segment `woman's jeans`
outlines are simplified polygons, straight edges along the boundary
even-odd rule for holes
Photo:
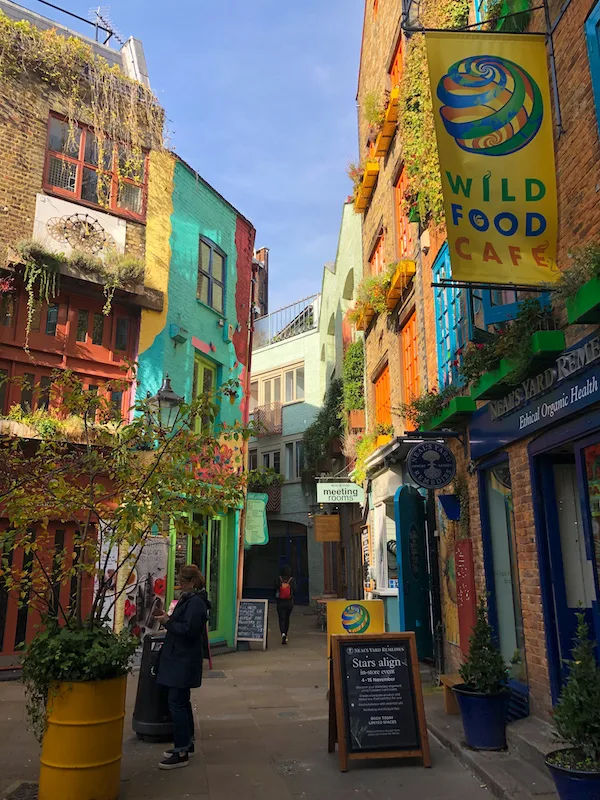
[[[168,687],[168,704],[171,715],[173,726],[173,733],[174,749],[176,752],[183,753],[188,751],[194,741],[194,721],[193,712],[191,704],[191,690],[187,688]]]

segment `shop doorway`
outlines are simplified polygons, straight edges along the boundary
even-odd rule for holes
[[[249,598],[274,599],[275,586],[283,566],[289,563],[297,584],[297,591],[295,599],[298,604],[309,604],[309,576],[306,526],[294,522],[276,521],[269,521],[269,541],[264,545],[255,545],[246,551],[244,561],[244,579],[243,596]]]
[[[583,611],[593,635],[597,638],[599,632],[597,553],[599,553],[600,493],[600,437],[565,443],[539,455],[535,459],[538,514],[541,529],[540,550],[541,556],[541,576],[547,634],[550,676],[553,699],[555,701],[566,678],[577,622],[577,612]]]

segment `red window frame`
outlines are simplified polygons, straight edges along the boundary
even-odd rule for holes
[[[413,313],[400,332],[400,342],[402,354],[403,384],[404,402],[408,403],[415,397],[419,395],[420,389],[420,382],[418,366],[417,337],[416,312]]]
[[[392,424],[390,390],[390,376],[389,365],[386,365],[381,372],[375,381],[375,411],[376,423],[379,425],[388,425]]]
[[[43,188],[50,194],[76,201],[82,205],[93,208],[128,219],[144,222],[146,218],[148,173],[148,152],[144,149],[144,180],[140,182],[121,176],[119,179],[116,167],[118,156],[117,143],[113,143],[113,150],[111,170],[111,185],[110,198],[108,207],[81,198],[83,174],[84,167],[96,171],[98,166],[85,161],[85,151],[86,135],[95,133],[93,128],[78,122],[77,126],[81,132],[77,157],[58,151],[50,150],[50,127],[53,119],[62,122],[67,122],[66,117],[51,112],[48,119],[43,181]],[[75,191],[55,186],[49,182],[50,157],[67,162],[76,166]],[[142,188],[142,210],[140,214],[118,207],[119,182]]]
[[[376,18],[378,12],[379,6],[379,0],[373,0],[373,17]]]
[[[401,33],[400,35],[396,47],[390,71],[391,87],[392,89],[399,85],[403,74],[403,38]]]
[[[408,176],[404,167],[403,167],[394,186],[394,195],[396,214],[397,236],[397,253],[399,258],[411,257],[414,249],[414,240],[412,232],[412,228],[407,215],[403,212],[405,194],[408,188]]]
[[[369,261],[371,274],[376,275],[382,273],[384,269],[384,236],[382,233],[379,237]]]

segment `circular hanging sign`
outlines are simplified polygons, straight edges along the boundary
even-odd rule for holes
[[[434,441],[427,441],[413,447],[409,453],[406,461],[409,474],[415,483],[423,488],[434,489],[442,488],[452,481],[456,473],[456,463],[454,455],[445,444]]]

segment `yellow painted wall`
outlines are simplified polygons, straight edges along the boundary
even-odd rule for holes
[[[173,181],[175,165],[175,157],[166,151],[160,152],[152,151],[150,155],[147,212],[145,282],[146,286],[159,290],[164,293],[164,306],[162,312],[142,309],[139,349],[139,355],[150,348],[155,338],[166,326],[168,307],[168,287],[171,252],[170,244],[171,230],[171,217],[173,210]]]

